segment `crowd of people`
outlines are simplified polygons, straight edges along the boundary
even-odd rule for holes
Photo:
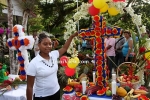
[[[121,34],[119,38],[116,38],[107,36],[106,41],[105,39],[106,47],[105,49],[107,57],[107,62],[108,68],[110,72],[109,76],[111,79],[112,72],[115,72],[118,65],[119,66],[121,63],[126,62],[131,62],[133,57],[134,52],[134,48],[132,35],[130,31],[127,30],[122,33],[124,34]],[[150,31],[149,33],[148,29],[146,33],[142,33],[141,37],[140,35],[141,39],[143,37],[148,37],[149,39],[150,35]],[[138,37],[136,35],[135,39],[137,43],[138,41]]]

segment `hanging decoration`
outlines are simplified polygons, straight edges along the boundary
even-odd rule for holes
[[[112,7],[110,8],[108,8],[108,13],[112,16],[114,16],[118,14],[119,12],[120,11],[116,9],[118,8]]]
[[[65,71],[66,76],[73,76],[75,74],[76,70],[68,67],[67,68],[66,66]]]
[[[19,78],[20,76],[20,79],[24,80],[26,79],[26,75],[25,68],[26,68],[28,63],[29,63],[27,49],[32,49],[34,44],[34,40],[33,36],[25,36],[25,35],[24,31],[23,26],[19,25],[15,25],[13,28],[14,36],[14,38],[9,38],[7,41],[7,46],[10,48],[8,49],[15,50],[19,53],[16,53],[19,55],[17,55],[20,66],[19,69],[20,73]]]
[[[98,15],[100,11],[100,10],[96,8],[92,5],[93,6],[89,7],[89,14],[92,16]]]
[[[63,67],[67,67],[68,60],[69,60],[67,56],[62,56],[60,59],[60,63]]]
[[[79,63],[80,62],[78,57],[74,57],[74,58],[69,59],[67,64],[69,68],[71,68],[75,69]]]
[[[103,13],[107,11],[109,7],[107,3],[106,3],[103,8],[100,9],[100,12]]]
[[[93,3],[94,7],[98,8],[99,9],[103,8],[105,6],[106,2],[106,0],[93,0]]]

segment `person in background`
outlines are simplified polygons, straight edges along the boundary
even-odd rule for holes
[[[38,42],[38,38],[37,33],[33,33],[33,38],[35,39],[34,46],[34,51],[36,57],[39,52]]]
[[[72,34],[63,46],[63,47],[58,50],[55,50],[51,51],[52,49],[52,43],[51,39],[47,35],[43,33],[39,34],[39,40],[38,42],[39,52],[35,58],[33,59],[32,60],[29,64],[26,71],[27,75],[27,87],[26,92],[27,100],[32,100],[33,97],[33,100],[60,100],[60,87],[58,81],[57,74],[58,68],[58,64],[57,59],[63,55],[67,50],[73,38],[78,35],[77,31],[76,33]]]
[[[121,34],[119,38],[116,38],[115,49],[115,54],[116,54],[115,58],[115,62],[118,67],[122,62],[123,64],[124,60],[122,52],[122,48],[119,47],[122,46],[125,42],[125,37],[124,39],[123,34]]]
[[[122,48],[122,52],[124,57],[124,62],[131,62],[132,58],[132,55],[129,53],[132,53],[133,49],[133,39],[132,39],[130,31],[126,30],[128,31],[124,31],[124,36],[126,39],[125,43],[119,48]]]
[[[112,71],[113,69],[116,70],[116,68],[114,64],[115,60],[115,48],[114,50],[115,46],[115,38],[114,38],[107,36],[106,37],[108,38],[105,39],[106,47],[105,49],[107,58],[107,62],[108,68],[110,72],[109,73],[109,77],[111,80],[112,76]]]
[[[86,45],[87,43],[86,49],[88,50],[92,50],[91,40],[89,39],[88,38]]]
[[[87,46],[87,40],[83,39],[82,42],[82,51],[86,51],[85,50]]]

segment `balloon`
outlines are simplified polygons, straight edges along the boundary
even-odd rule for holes
[[[69,59],[67,64],[69,68],[74,68],[72,69],[76,68],[80,61],[79,62],[79,58],[75,57],[70,59]]]
[[[107,3],[106,3],[104,7],[100,9],[101,14],[102,13],[107,11],[109,7]]]
[[[92,5],[93,6],[89,7],[89,14],[92,16],[98,15],[100,11],[100,10],[96,8]]]
[[[74,69],[72,69],[67,67],[66,66],[65,71],[66,76],[73,76],[74,75],[76,70]]]
[[[93,0],[93,3],[94,7],[100,9],[104,7],[106,2],[106,0]]]
[[[60,63],[61,65],[66,67],[67,66],[68,58],[67,56],[62,56],[60,59]]]
[[[145,59],[150,60],[150,52],[146,52],[148,53],[145,53]]]
[[[94,1],[92,0],[87,1],[90,3],[91,3]]]
[[[108,13],[113,16],[117,15],[119,13],[119,9],[118,11],[115,7],[112,7],[108,9]]]

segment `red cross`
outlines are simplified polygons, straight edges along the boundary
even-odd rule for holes
[[[117,27],[112,28],[108,27],[106,27],[106,23],[103,17],[97,15],[92,17],[93,21],[93,27],[91,28],[85,29],[81,29],[79,33],[79,37],[84,38],[95,38],[95,46],[94,50],[95,54],[95,68],[97,76],[97,85],[106,87],[107,86],[108,78],[108,73],[109,73],[107,69],[108,69],[106,63],[106,56],[104,50],[105,46],[104,42],[104,38],[103,37],[107,35],[108,36],[116,36],[121,34],[121,28]]]

